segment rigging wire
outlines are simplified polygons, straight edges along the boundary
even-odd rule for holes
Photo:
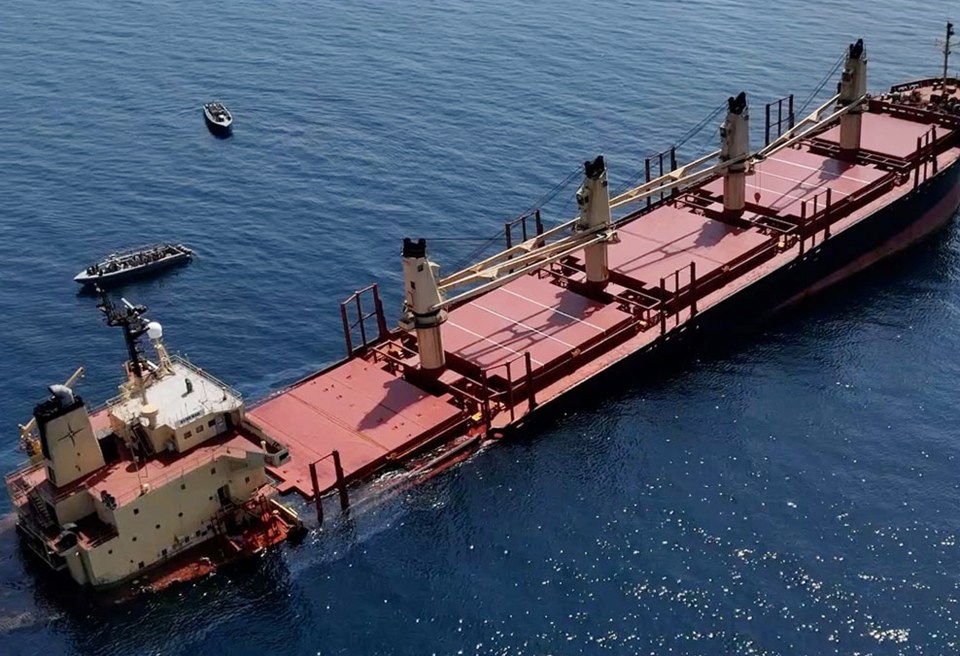
[[[482,243],[462,258],[453,266],[453,270],[460,270],[466,264],[474,260],[493,244],[504,238],[504,228],[500,228],[495,234],[488,238],[432,238],[433,241],[453,241],[474,242],[481,241]],[[529,215],[555,198],[571,181],[575,180],[582,170],[579,165],[571,171],[542,197],[525,211],[508,220],[508,224]]]
[[[699,133],[727,107],[727,102],[725,101],[718,106],[680,137],[671,148],[678,149],[688,142]],[[633,186],[646,176],[646,166],[644,168],[628,178],[628,181],[618,189],[614,195],[618,195]],[[661,154],[670,151],[668,150],[653,153],[646,158],[651,160]]]
[[[835,64],[827,75],[823,79],[812,93],[808,96],[800,107],[798,112],[800,115],[804,115],[806,109],[822,90],[829,80],[834,77],[836,73],[846,60],[847,52],[845,49]]]
[[[478,258],[482,253],[494,243],[501,240],[503,237],[503,232],[502,230],[488,239],[478,247],[462,258],[452,267],[454,271],[459,271],[467,264]]]
[[[433,237],[432,241],[471,243],[481,242],[479,246],[460,259],[453,268],[458,271],[467,263],[473,261],[493,244],[503,238],[504,232],[502,228],[489,238],[477,237]],[[511,223],[531,214],[551,201],[582,172],[581,166],[577,166],[535,203],[509,221]],[[696,136],[722,112],[726,109],[728,102],[724,101],[680,137],[671,147],[676,150],[683,146]],[[800,106],[799,114],[803,115],[806,109],[845,62],[847,52],[845,49],[829,72]],[[616,190],[615,195],[622,193],[646,177],[646,166],[629,178],[627,183]],[[651,159],[669,151],[664,150],[650,155],[646,159]]]
[[[582,167],[578,166],[572,170],[558,183],[536,202],[523,212],[515,216],[510,222],[514,221],[532,213],[551,201],[568,185],[582,173]],[[483,241],[479,246],[460,259],[453,268],[458,271],[467,263],[475,259],[494,243],[503,238],[504,231],[501,229],[488,239],[478,238],[434,238],[433,241],[456,241],[469,242]],[[695,136],[721,112],[726,108],[727,103],[723,102],[691,128],[684,133],[673,147],[678,148],[690,141]],[[645,169],[637,173],[621,190],[628,188],[637,182],[645,173]]]
[[[582,166],[577,166],[559,183],[555,186],[536,202],[523,212],[517,215],[513,220],[518,219],[524,215],[528,215],[537,209],[542,207],[549,202],[564,188],[582,172]]]

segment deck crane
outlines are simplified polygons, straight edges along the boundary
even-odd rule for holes
[[[841,92],[835,95],[763,148],[750,153],[747,133],[747,110],[745,93],[730,99],[721,142],[721,148],[612,198],[606,192],[606,167],[602,157],[585,164],[585,179],[578,193],[579,216],[445,277],[439,277],[439,266],[428,258],[425,240],[405,240],[403,249],[405,298],[400,328],[417,331],[422,369],[439,373],[445,365],[441,329],[449,309],[582,250],[587,254],[587,282],[602,290],[606,277],[606,245],[616,240],[616,227],[636,217],[629,212],[616,221],[610,218],[612,212],[659,194],[688,187],[720,173],[725,179],[725,190],[739,191],[739,201],[743,201],[744,175],[748,174],[756,163],[820,131],[848,114],[859,114],[870,97],[865,92],[865,63],[861,41],[848,50],[846,75],[853,67],[855,80],[841,86]],[[725,211],[742,212],[744,202],[725,203]]]

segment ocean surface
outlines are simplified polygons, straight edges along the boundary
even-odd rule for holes
[[[645,156],[666,147],[732,94],[746,89],[760,124],[763,102],[791,92],[805,100],[856,36],[867,39],[872,89],[939,71],[938,38],[953,3],[706,0],[555,0],[153,1],[5,0],[0,9],[0,470],[18,464],[17,429],[47,390],[82,364],[89,372],[77,389],[94,405],[114,393],[124,355],[121,333],[104,325],[92,298],[78,294],[70,277],[106,251],[156,240],[183,240],[199,253],[191,266],[123,290],[165,325],[167,344],[256,399],[342,356],[338,302],[362,285],[379,280],[392,318],[399,308],[400,240],[406,236],[431,238],[433,256],[450,271],[515,215],[534,204],[587,158],[605,153],[614,190],[636,180]],[[415,489],[236,570],[123,605],[104,608],[77,601],[69,588],[47,581],[18,547],[5,496],[0,521],[0,654],[13,655],[404,654],[957,654],[960,648],[960,235],[953,225],[931,241],[792,312],[738,343],[720,344],[673,367],[608,382],[607,393],[569,403],[566,410]],[[203,126],[200,104],[223,99],[236,115],[234,136],[217,140]],[[566,186],[543,210],[548,223],[570,217],[574,187]],[[681,152],[685,159],[715,145],[713,124]]]

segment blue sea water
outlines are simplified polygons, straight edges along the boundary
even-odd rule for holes
[[[813,90],[852,38],[866,37],[873,88],[938,72],[937,38],[952,6],[948,3],[692,0],[687,2],[519,0],[194,1],[8,0],[0,4],[0,344],[0,470],[19,463],[15,432],[49,385],[86,366],[80,392],[95,403],[114,393],[123,357],[122,341],[69,279],[102,252],[153,240],[183,240],[199,253],[190,267],[124,290],[166,325],[167,343],[255,399],[339,357],[343,350],[337,304],[357,287],[379,280],[396,317],[401,237],[428,236],[442,265],[458,263],[507,219],[529,206],[586,158],[605,153],[615,189],[635,178],[645,156],[665,147],[729,95],[746,89],[760,118],[760,103],[793,91],[800,100]],[[782,318],[745,341],[724,345],[669,371],[637,371],[636,380],[608,381],[609,393],[569,404],[569,409],[421,486],[240,569],[112,609],[68,603],[20,552],[8,517],[0,522],[0,654],[953,654],[960,651],[960,435],[960,238],[953,226],[934,240]],[[214,97],[228,103],[237,118],[233,137],[216,140],[203,126],[199,105]],[[558,221],[571,207],[568,187],[545,215]]]

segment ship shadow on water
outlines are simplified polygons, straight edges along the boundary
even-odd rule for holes
[[[218,140],[222,141],[229,140],[232,136],[232,130],[226,130],[214,128],[208,125],[206,127],[208,133]]]

